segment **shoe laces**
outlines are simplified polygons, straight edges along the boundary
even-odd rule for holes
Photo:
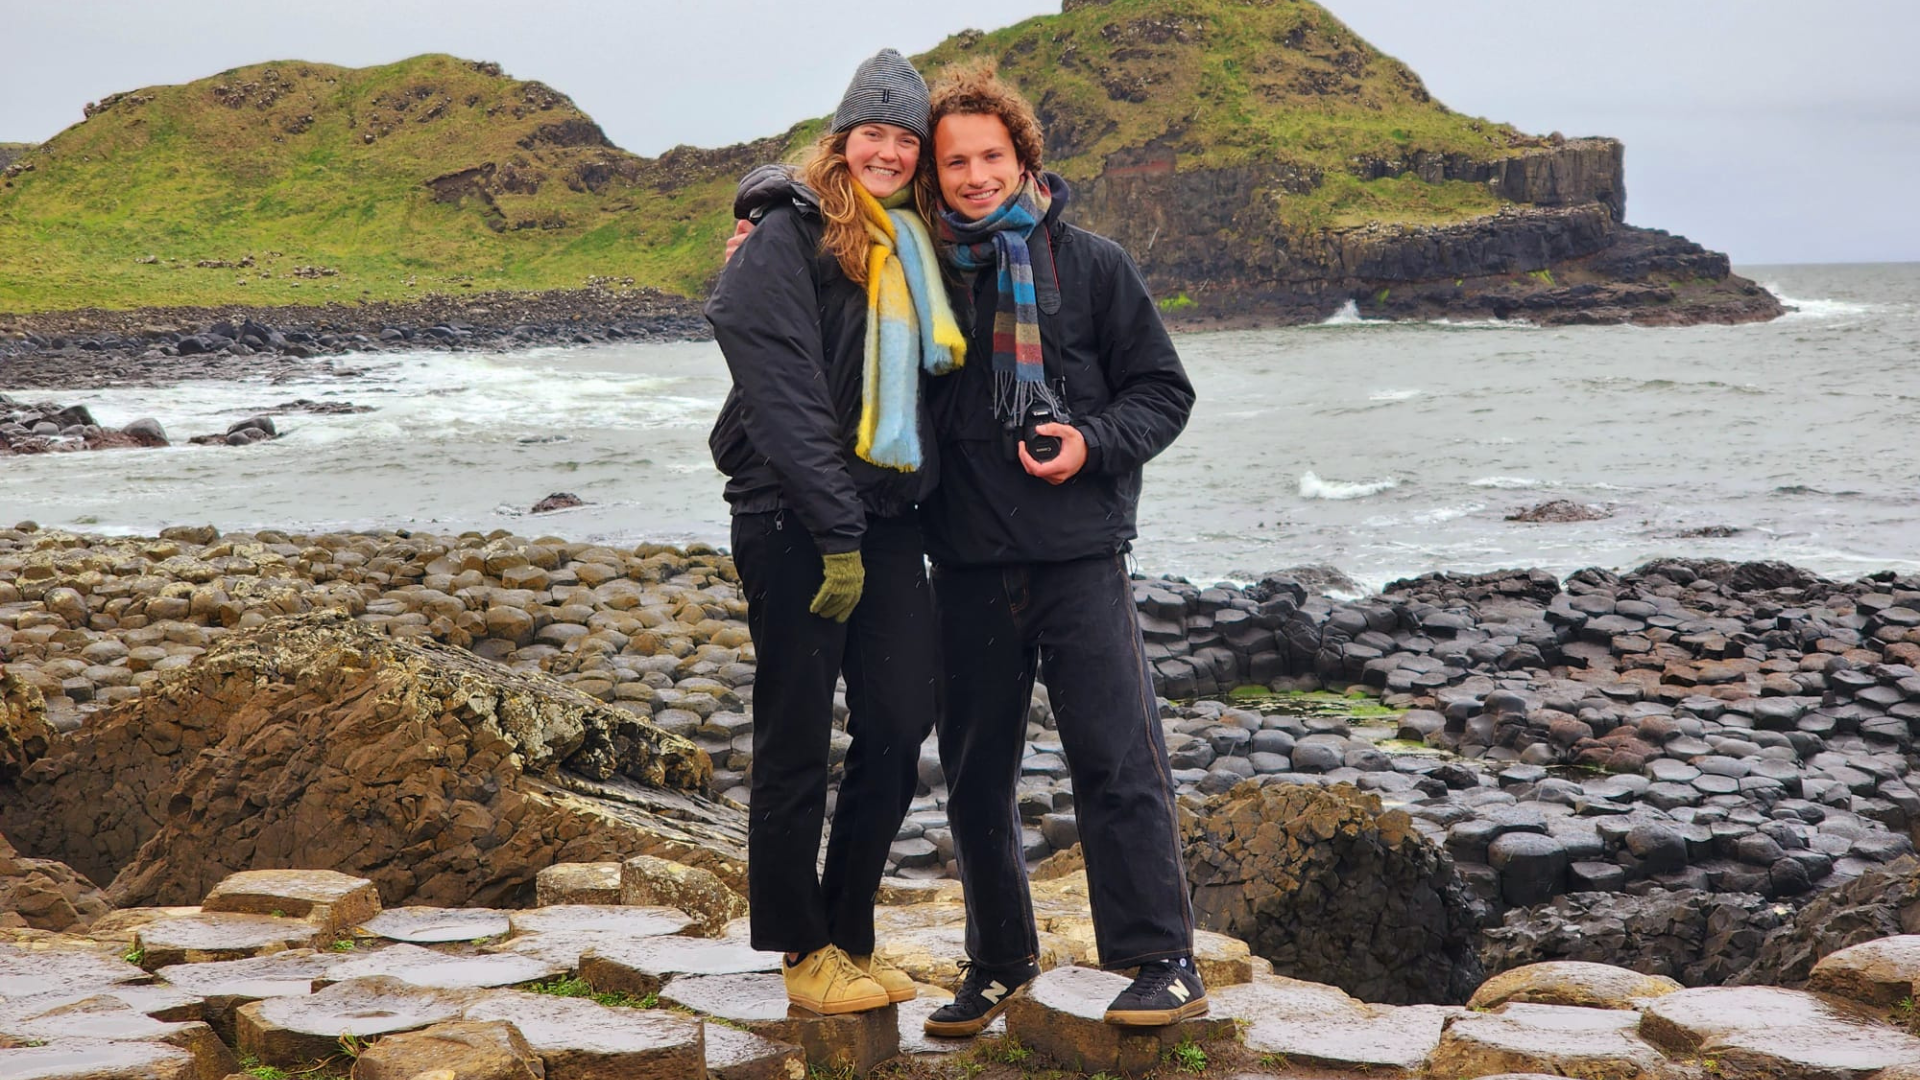
[[[837,948],[832,948],[829,958],[835,974],[851,981],[870,977],[867,972],[861,969],[844,950]]]
[[[1157,994],[1167,989],[1178,977],[1178,970],[1173,964],[1164,962],[1152,962],[1141,966],[1132,987],[1143,995]]]
[[[961,959],[956,963],[962,978],[959,992],[956,996],[956,1001],[960,995],[980,996],[987,984],[994,980],[988,970],[968,959]]]

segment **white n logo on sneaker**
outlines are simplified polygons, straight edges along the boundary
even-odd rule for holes
[[[1009,988],[996,980],[981,992],[982,996],[991,1003],[997,1005],[1008,992]]]
[[[1183,982],[1176,981],[1169,986],[1169,992],[1173,995],[1183,1004],[1187,1002],[1191,996],[1191,991],[1187,988]]]

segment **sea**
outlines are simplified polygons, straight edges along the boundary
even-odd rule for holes
[[[1796,310],[1769,324],[1675,328],[1539,327],[1517,322],[1401,323],[1364,321],[1350,309],[1317,326],[1184,334],[1175,339],[1199,397],[1185,434],[1147,467],[1135,554],[1139,570],[1202,582],[1252,580],[1272,570],[1319,564],[1343,571],[1360,591],[1427,571],[1630,569],[1662,556],[1784,560],[1836,578],[1920,569],[1920,263],[1741,267]],[[85,404],[108,426],[153,416],[180,441],[296,398],[372,407],[352,415],[284,415],[277,441],[244,447],[189,447],[0,458],[0,521],[105,534],[152,534],[166,525],[210,523],[224,530],[480,530],[623,544],[646,541],[727,543],[727,513],[705,439],[730,380],[712,342],[352,356],[353,375],[93,390],[33,390],[29,399]],[[1524,524],[1507,517],[1548,500],[1570,500],[1606,516],[1589,522]],[[534,516],[529,508],[549,493],[572,492],[587,506]]]

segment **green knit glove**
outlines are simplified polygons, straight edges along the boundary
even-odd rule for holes
[[[823,555],[824,582],[808,609],[814,614],[842,623],[846,622],[859,602],[864,586],[864,568],[859,551]]]

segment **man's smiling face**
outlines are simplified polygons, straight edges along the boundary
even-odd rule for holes
[[[1018,189],[1024,169],[1017,156],[1010,133],[1004,122],[995,115],[954,113],[940,119],[934,139],[938,183],[946,206],[971,221],[988,217]]]

